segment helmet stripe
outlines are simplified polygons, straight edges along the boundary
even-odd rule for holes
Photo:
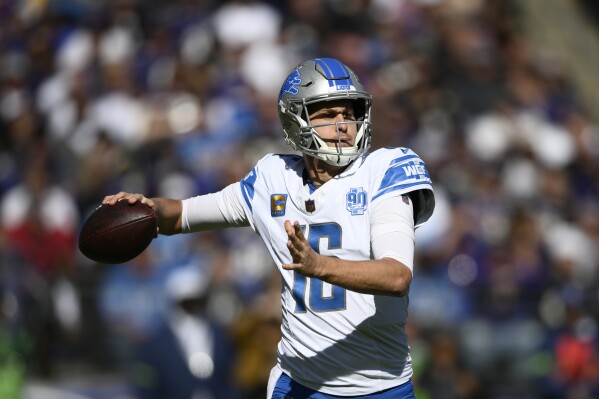
[[[319,58],[314,60],[323,70],[328,81],[329,86],[338,85],[346,86],[353,85],[353,81],[351,75],[349,71],[345,65],[339,61],[335,59],[329,58]]]
[[[332,74],[332,70],[329,67],[325,62],[326,59],[315,59],[314,61],[321,67],[325,74],[325,76],[328,82],[329,86],[333,86],[333,82],[331,79],[333,78]]]
[[[330,78],[337,79],[347,78],[349,75],[346,71],[342,66],[340,62],[334,59],[329,58],[321,59],[321,61],[328,67],[331,72],[331,76],[327,76]]]
[[[331,70],[325,62],[326,59],[321,59],[319,58],[314,60],[323,70],[327,79],[331,79],[332,77],[332,72]]]

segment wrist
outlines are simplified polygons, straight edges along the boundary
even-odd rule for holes
[[[314,266],[314,273],[313,277],[317,278],[322,280],[322,279],[326,278],[329,265],[328,265],[330,258],[326,256],[319,254],[315,252]]]

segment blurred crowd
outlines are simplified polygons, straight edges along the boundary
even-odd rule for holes
[[[101,398],[110,384],[116,386],[111,398],[263,399],[268,373],[275,361],[278,336],[280,280],[261,242],[249,228],[157,238],[140,257],[124,265],[99,265],[81,256],[76,245],[81,222],[99,205],[103,197],[121,190],[177,198],[212,192],[241,179],[266,152],[288,152],[277,117],[277,94],[284,77],[301,60],[321,56],[340,58],[356,72],[373,96],[373,147],[406,145],[428,163],[438,203],[432,219],[417,231],[417,257],[410,297],[409,333],[418,399],[503,398],[589,399],[599,397],[599,129],[570,85],[563,60],[551,49],[531,45],[521,33],[517,1],[485,0],[45,0],[0,0],[0,398],[20,398],[33,380],[60,388],[77,377],[80,382],[66,387],[84,398]]]

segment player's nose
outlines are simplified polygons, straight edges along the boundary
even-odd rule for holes
[[[347,121],[343,115],[343,114],[339,113],[335,118],[335,122],[340,131],[345,132],[347,132],[348,126]]]

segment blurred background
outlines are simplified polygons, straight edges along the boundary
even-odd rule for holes
[[[249,228],[156,239],[142,255],[125,265],[93,264],[76,250],[80,225],[106,195],[123,190],[179,198],[212,192],[242,178],[266,152],[286,151],[276,112],[278,90],[284,78],[299,61],[319,56],[338,57],[352,68],[375,98],[373,146],[410,146],[428,163],[438,202],[433,218],[417,232],[417,257],[410,298],[409,332],[418,398],[547,398],[586,399],[599,397],[599,144],[598,5],[591,0],[238,0],[0,0],[0,399],[39,399],[245,399],[264,398],[268,372],[275,362],[279,328],[279,278],[263,245]]]

